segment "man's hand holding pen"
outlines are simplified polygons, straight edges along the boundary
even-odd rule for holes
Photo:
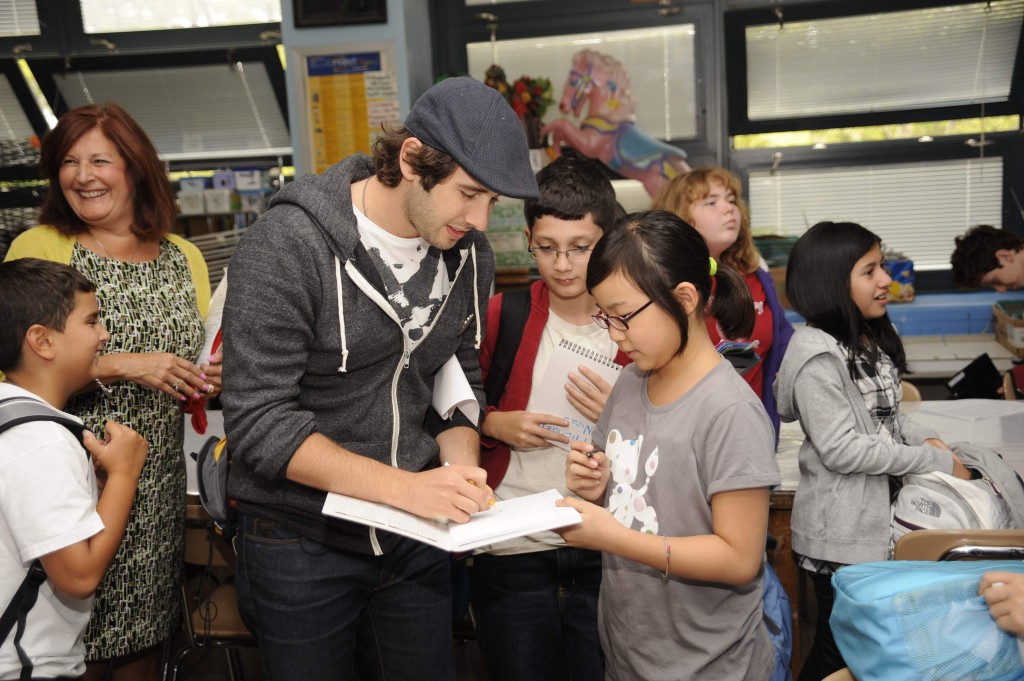
[[[486,471],[479,467],[447,463],[441,467],[413,474],[407,489],[408,493],[398,507],[425,518],[444,519],[459,523],[466,523],[472,514],[490,508],[494,501],[493,491],[486,483]]]

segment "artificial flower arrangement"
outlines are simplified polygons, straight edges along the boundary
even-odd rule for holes
[[[543,146],[543,141],[540,134],[541,120],[549,107],[553,102],[551,82],[546,78],[534,78],[524,75],[510,84],[503,69],[497,65],[492,65],[485,74],[485,84],[497,90],[509,103],[515,113],[523,123],[529,146],[535,148]]]

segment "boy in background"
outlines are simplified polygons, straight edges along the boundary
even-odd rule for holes
[[[0,679],[77,677],[85,672],[83,635],[91,613],[92,595],[120,545],[147,449],[147,442],[127,427],[108,421],[103,443],[87,430],[83,435],[84,446],[107,475],[101,496],[92,463],[74,435],[61,424],[50,421],[32,421],[11,427],[0,435],[0,604],[6,609],[22,586],[34,561],[38,558],[46,574],[36,600],[24,618],[0,644]],[[7,374],[0,386],[0,402],[42,401],[59,410],[70,396],[98,377],[98,357],[109,336],[99,320],[94,284],[70,266],[31,258],[0,264],[0,370]]]
[[[990,287],[1002,293],[1024,287],[1024,239],[1008,231],[987,225],[978,225],[955,239],[956,246],[951,258],[953,282],[959,288],[972,289],[982,287]]]
[[[597,162],[575,154],[564,154],[537,174],[540,199],[525,201],[526,237],[541,278],[530,287],[530,308],[503,394],[496,405],[489,404],[481,428],[481,464],[498,499],[509,499],[554,488],[567,495],[565,470],[568,438],[545,427],[567,425],[563,417],[535,411],[533,385],[539,385],[553,349],[564,339],[626,364],[629,360],[591,316],[599,310],[586,288],[587,264],[593,247],[621,214],[610,182]],[[604,680],[604,667],[597,630],[597,606],[601,577],[601,552],[571,548],[555,532],[544,532],[491,546],[473,559],[472,599],[477,620],[477,636],[491,681]],[[565,367],[567,399],[581,414],[596,423],[613,386],[587,368]],[[493,362],[498,334],[510,332],[499,328],[504,294],[490,299],[481,362],[485,383]]]

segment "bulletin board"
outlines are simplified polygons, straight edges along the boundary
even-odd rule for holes
[[[303,68],[304,96],[307,112],[306,128],[308,143],[308,156],[312,172],[320,173],[336,162],[355,153],[368,153],[383,124],[400,122],[400,109],[397,79],[391,65],[393,57],[390,42],[377,45],[348,46],[342,51],[304,55]]]

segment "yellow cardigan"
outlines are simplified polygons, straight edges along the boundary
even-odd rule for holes
[[[12,243],[5,257],[5,261],[29,257],[35,257],[69,265],[77,237],[64,235],[52,226],[42,225],[30,229],[18,236]],[[207,266],[199,249],[192,243],[177,235],[169,233],[164,237],[180,249],[187,259],[195,287],[198,309],[202,318],[206,317],[211,293]]]

